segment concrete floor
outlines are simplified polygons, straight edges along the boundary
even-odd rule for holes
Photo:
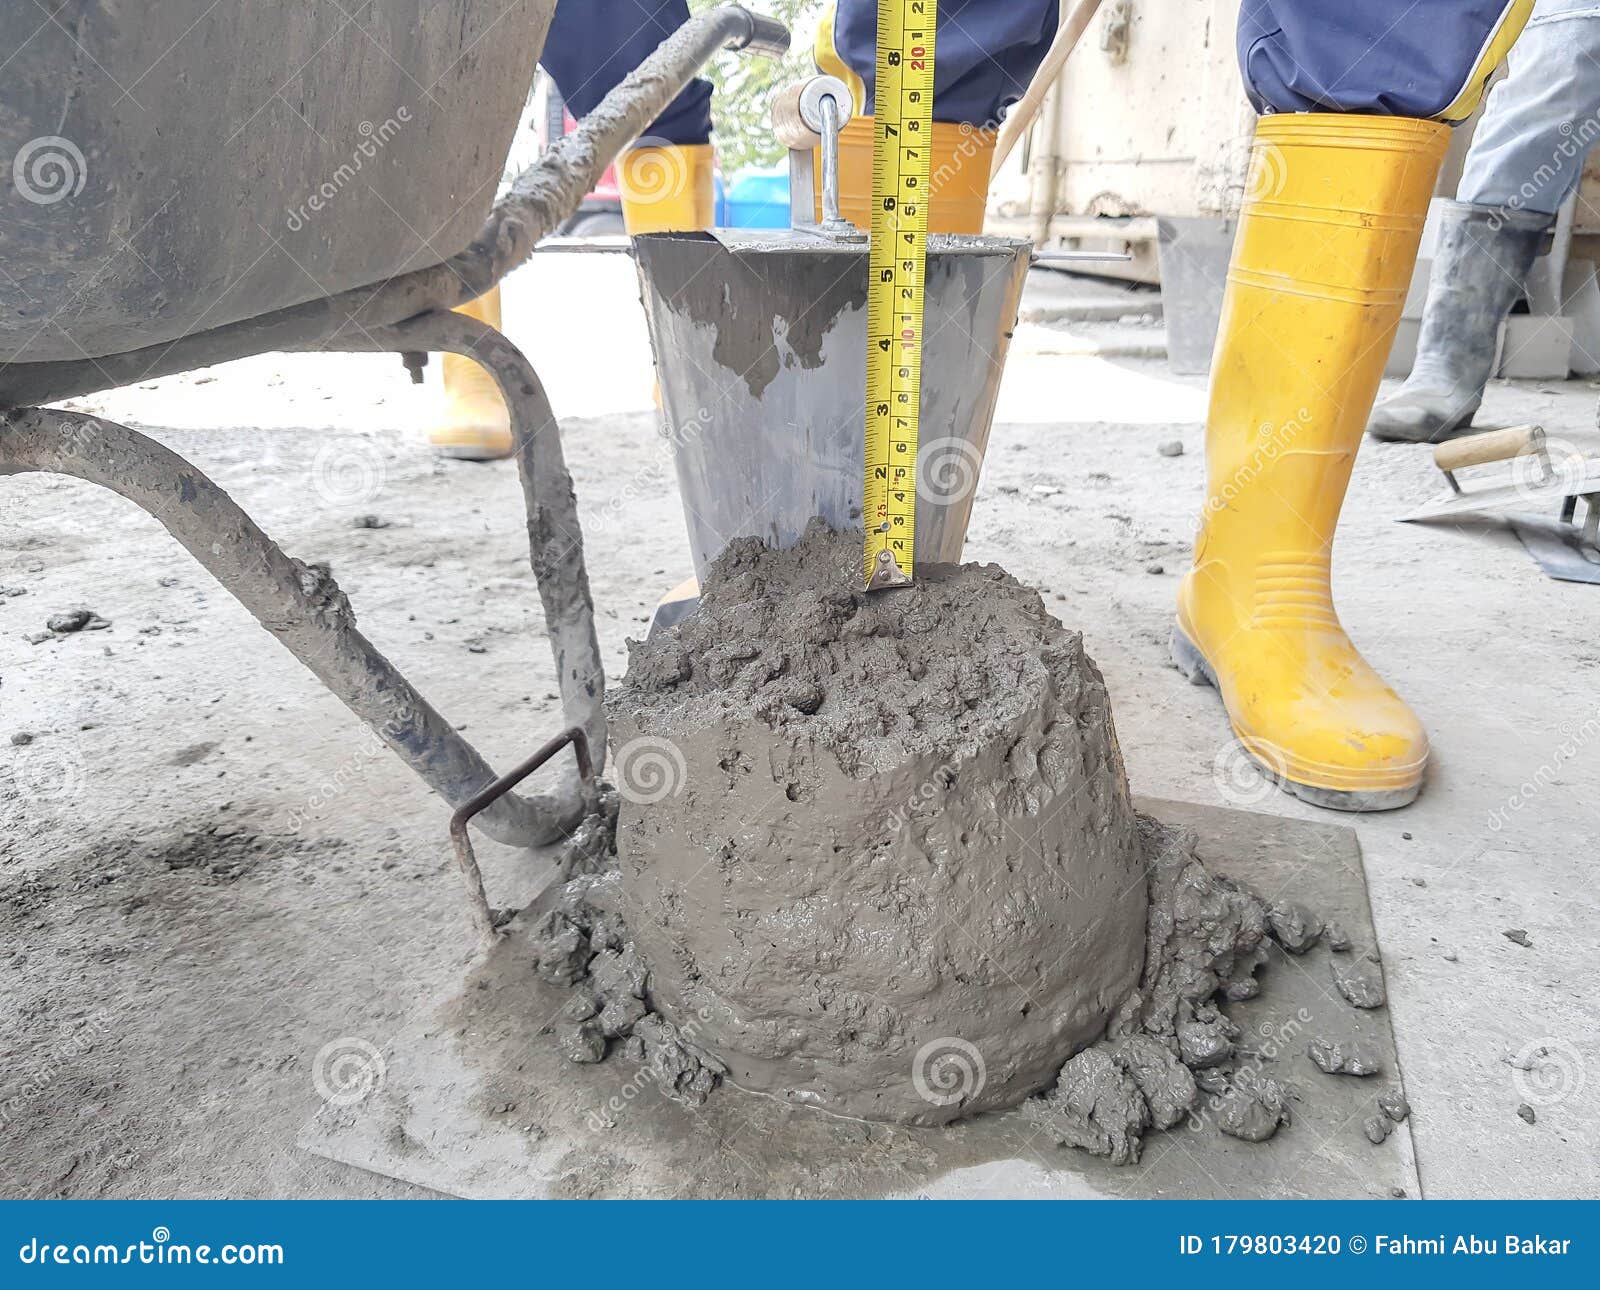
[[[144,515],[118,498],[68,480],[0,480],[0,585],[26,593],[0,599],[0,1031],[0,1194],[8,1196],[393,1195],[410,1189],[308,1157],[293,1146],[343,1045],[379,1048],[463,969],[469,934],[446,844],[444,810]],[[1348,629],[1430,725],[1437,759],[1426,794],[1412,809],[1353,822],[1364,848],[1426,1195],[1484,1197],[1600,1195],[1600,947],[1593,868],[1600,809],[1600,590],[1545,580],[1512,537],[1393,524],[1439,486],[1425,451],[1375,444],[1362,454],[1341,534],[1335,586]],[[437,393],[412,389],[396,358],[260,358],[74,404],[146,428],[229,486],[292,555],[330,560],[370,636],[503,767],[559,726],[512,467],[434,463],[419,442]],[[1216,697],[1187,685],[1165,662],[1171,603],[1201,497],[1203,386],[1148,357],[1160,322],[1112,322],[1103,308],[1084,324],[1024,322],[1017,336],[968,548],[1041,587],[1057,617],[1082,629],[1111,686],[1122,745],[1136,792],[1316,819],[1329,817],[1236,775]],[[563,425],[582,510],[603,644],[614,675],[659,594],[688,570],[670,463],[655,432],[650,361],[629,261],[550,255],[516,275],[507,292],[507,327],[544,373]],[[1595,389],[1575,383],[1495,385],[1483,421],[1541,420],[1553,435],[1595,449]],[[487,875],[496,904],[533,890],[544,862],[485,843]],[[27,644],[49,615],[81,605],[112,620],[109,630]],[[1163,458],[1156,444],[1177,437],[1188,452]]]

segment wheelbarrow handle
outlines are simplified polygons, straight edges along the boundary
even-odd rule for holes
[[[538,242],[573,214],[618,154],[631,144],[720,50],[779,58],[789,50],[790,34],[781,22],[730,3],[697,14],[671,35],[540,161],[518,173],[473,244],[449,260],[374,284],[129,352],[81,360],[0,365],[0,409],[52,401],[274,350],[299,349],[324,338],[335,348],[340,335],[397,323],[436,309],[450,308],[481,295],[530,256]]]
[[[767,15],[759,14],[736,5],[728,7],[738,10],[748,23],[748,33],[743,40],[736,44],[730,43],[730,48],[772,58],[781,58],[789,52],[791,41],[791,32],[781,21]]]

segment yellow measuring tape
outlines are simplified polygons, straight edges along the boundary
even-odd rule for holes
[[[926,254],[937,0],[878,0],[870,259],[864,500],[866,534],[864,572],[868,590],[910,583],[914,569],[917,450],[919,438]]]

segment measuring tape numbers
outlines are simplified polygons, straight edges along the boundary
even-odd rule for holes
[[[917,457],[920,427],[926,258],[937,0],[879,0],[870,248],[864,498],[865,539],[864,574],[868,591],[909,584],[914,572]]]

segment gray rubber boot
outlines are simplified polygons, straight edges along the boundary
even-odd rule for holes
[[[1376,405],[1369,419],[1368,433],[1381,440],[1438,442],[1470,427],[1494,365],[1499,326],[1521,295],[1544,233],[1554,221],[1554,216],[1449,201],[1445,204],[1414,367],[1401,389]]]

